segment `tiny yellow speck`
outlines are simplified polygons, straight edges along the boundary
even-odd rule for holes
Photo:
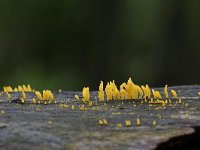
[[[74,104],[73,106],[72,104],[71,109],[74,110],[75,108]]]
[[[117,127],[122,127],[122,123],[117,123]]]
[[[5,114],[5,111],[3,110],[0,112],[3,114]]]
[[[156,120],[154,120],[152,124],[154,126],[156,126]]]
[[[50,126],[53,122],[52,121],[48,121],[48,123]]]

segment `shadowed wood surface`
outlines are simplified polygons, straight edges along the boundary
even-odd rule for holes
[[[128,149],[143,150],[148,150],[155,149],[157,145],[170,139],[171,138],[194,133],[194,126],[200,126],[200,116],[199,103],[200,97],[198,93],[200,90],[200,86],[180,86],[178,87],[169,87],[169,90],[173,88],[177,91],[178,99],[171,99],[172,103],[168,103],[164,106],[160,104],[151,104],[142,100],[116,100],[100,102],[97,99],[97,92],[91,92],[91,99],[94,105],[90,107],[86,105],[84,109],[79,108],[84,104],[79,100],[74,99],[75,94],[79,95],[81,99],[81,92],[54,92],[56,103],[44,104],[33,104],[32,98],[37,96],[33,93],[26,93],[27,97],[24,104],[22,104],[20,99],[22,94],[20,92],[14,93],[10,93],[11,97],[9,100],[4,92],[0,97],[0,145],[1,149],[55,149],[88,149],[99,150],[103,149],[114,150]],[[99,125],[99,119],[106,119],[108,123],[107,125]],[[131,120],[131,126],[126,126],[125,120]],[[163,88],[157,88],[161,93],[164,98]],[[137,126],[137,118],[140,118],[141,124]],[[121,127],[116,125],[121,123]]]

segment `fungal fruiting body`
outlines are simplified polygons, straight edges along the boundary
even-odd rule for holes
[[[171,92],[174,98],[176,99],[177,98],[177,94],[175,90],[171,90]]]
[[[165,85],[164,92],[166,98],[169,98],[168,89],[168,85]]]
[[[10,86],[4,86],[3,88],[5,93],[6,92],[32,92],[33,91],[29,83],[26,87],[26,85],[21,85],[23,86],[19,85],[16,89],[16,86],[13,91],[13,88]]]
[[[125,124],[128,128],[129,127],[131,126],[131,121],[129,120],[125,120]]]
[[[137,118],[136,121],[137,126],[141,125],[141,123],[140,118]]]
[[[82,97],[83,102],[87,103],[91,100],[90,99],[89,87],[84,87],[82,92],[83,98]]]
[[[75,99],[80,100],[79,96],[77,95],[75,95]]]
[[[42,95],[41,92],[37,91],[35,93],[37,96],[39,100],[43,100],[52,101],[54,100],[54,96],[52,92],[49,90],[43,90],[43,91]]]
[[[108,123],[106,119],[100,119],[99,122],[100,125],[107,125]]]
[[[98,97],[98,99],[101,101],[105,100],[104,99],[104,92],[103,88],[103,84],[102,80],[99,86]]]

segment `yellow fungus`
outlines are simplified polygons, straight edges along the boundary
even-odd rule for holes
[[[176,99],[177,98],[177,94],[175,90],[171,90],[171,92],[174,98]]]
[[[103,121],[100,119],[99,122],[100,125],[104,125]]]
[[[74,110],[75,108],[74,104],[73,106],[72,104],[71,109]]]
[[[25,102],[25,101],[22,97],[21,102],[23,105]]]
[[[35,92],[35,93],[37,96],[39,100],[43,100],[42,94],[38,91]]]
[[[200,92],[198,92],[199,97],[200,96]]]
[[[5,114],[5,111],[3,110],[0,112],[3,114]]]
[[[36,104],[36,100],[37,99],[33,98],[32,99],[33,104]]]
[[[122,127],[122,123],[117,123],[117,127]]]
[[[137,126],[141,125],[141,123],[140,118],[137,118],[136,122]]]
[[[80,99],[78,95],[75,95],[75,99],[77,100],[81,100]]]
[[[104,126],[105,125],[109,124],[108,123],[106,119],[103,119]]]
[[[165,85],[164,92],[166,98],[169,98],[168,89],[168,85]]]
[[[49,126],[50,125],[54,123],[52,121],[48,121]]]
[[[99,86],[98,97],[98,99],[101,101],[105,100],[104,99],[104,92],[103,88],[103,84],[102,80]]]
[[[87,102],[85,103],[89,102],[90,98],[89,87],[84,87],[82,92],[83,98],[83,100],[82,98],[83,102]]]
[[[154,120],[152,124],[154,126],[156,126],[156,120]]]
[[[125,124],[128,128],[129,127],[131,126],[131,121],[129,120],[125,120]]]

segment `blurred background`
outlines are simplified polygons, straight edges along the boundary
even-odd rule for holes
[[[130,76],[135,83],[142,84],[148,83],[151,87],[169,85],[200,84],[200,0],[169,0],[165,1],[159,0],[61,0],[0,0],[0,86],[9,85],[15,86],[19,84],[26,84],[30,83],[35,89],[44,89],[44,88],[56,90],[60,89],[65,90],[81,90],[83,86],[90,86],[91,90],[97,90],[99,84],[101,80],[105,81],[115,80],[117,84],[127,81]]]

